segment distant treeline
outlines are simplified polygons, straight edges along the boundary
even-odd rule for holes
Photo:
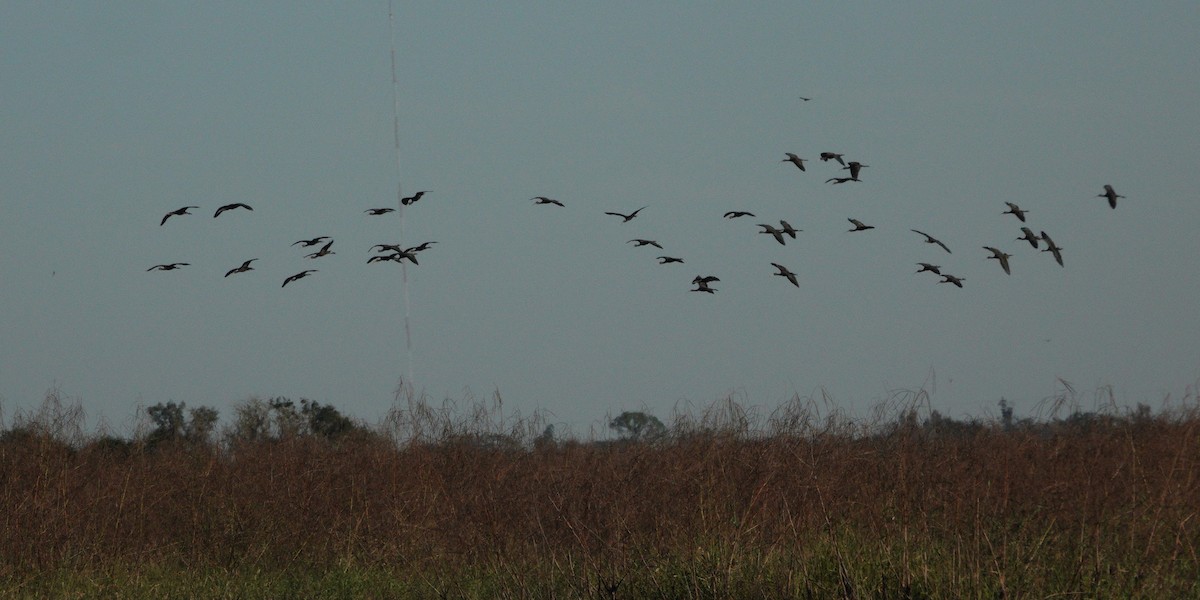
[[[400,597],[1001,597],[1065,595],[1195,598],[1200,592],[1200,412],[1192,402],[1170,409],[1079,411],[1068,400],[1051,400],[1044,419],[1017,418],[1005,400],[996,419],[951,419],[929,408],[927,393],[899,394],[867,421],[850,419],[819,401],[799,398],[767,413],[726,400],[695,414],[675,414],[668,424],[645,412],[626,412],[604,421],[614,435],[588,441],[560,435],[539,415],[505,416],[495,401],[433,406],[423,398],[404,397],[378,425],[363,425],[329,405],[307,400],[251,399],[239,404],[223,427],[216,410],[168,402],[146,408],[147,427],[130,438],[81,432],[83,409],[52,394],[39,410],[12,416],[0,434],[0,595],[129,595],[96,582],[153,577],[182,582],[197,573],[234,578],[281,572],[312,577],[331,572],[373,574],[394,587],[364,595]]]

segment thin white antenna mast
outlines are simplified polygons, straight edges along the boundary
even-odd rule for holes
[[[394,9],[394,0],[389,0],[388,6],[389,18],[392,84],[393,94],[393,122],[394,144],[396,157],[397,195],[398,211],[400,226],[400,241],[404,243],[405,214],[401,181],[403,173],[399,131],[399,118],[400,112],[396,54],[396,31]],[[407,377],[406,381],[411,387],[413,383],[413,354],[410,324],[410,308],[407,279],[407,267],[403,261],[398,261],[401,269],[405,337],[407,356]]]

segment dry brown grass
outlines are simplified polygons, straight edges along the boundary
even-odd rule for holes
[[[185,569],[313,569],[354,566],[391,569],[441,582],[471,571],[503,572],[513,586],[558,579],[582,594],[603,595],[604,584],[640,585],[664,595],[673,588],[734,594],[751,579],[785,595],[805,590],[857,597],[856,590],[933,590],[962,597],[1036,590],[1081,591],[1110,589],[1136,596],[1188,589],[1200,563],[1200,413],[1193,407],[1143,417],[1098,415],[1012,427],[918,419],[913,411],[928,399],[919,392],[868,425],[837,416],[820,418],[813,402],[799,399],[761,418],[730,400],[695,415],[678,415],[667,438],[651,443],[536,442],[540,419],[499,419],[487,404],[475,403],[463,418],[408,397],[381,426],[331,441],[315,436],[223,444],[163,444],[152,449],[97,441],[78,432],[78,406],[48,406],[12,426],[0,442],[0,581],[55,569],[85,570],[148,565]]]

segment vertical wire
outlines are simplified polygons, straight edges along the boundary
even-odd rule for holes
[[[400,243],[404,243],[405,215],[401,178],[403,174],[403,170],[399,130],[399,119],[400,111],[396,53],[396,30],[394,8],[394,0],[389,0],[388,7],[393,104],[393,129],[396,160],[396,182],[400,235]],[[407,380],[403,383],[413,384],[413,353],[410,323],[410,307],[407,277],[407,267],[403,261],[398,261],[401,269],[401,286],[403,302],[405,339],[407,358]]]

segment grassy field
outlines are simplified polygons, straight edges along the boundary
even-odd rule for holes
[[[370,427],[350,423],[329,407],[249,400],[221,433],[212,428],[215,413],[158,410],[155,428],[130,440],[83,433],[78,404],[50,397],[39,411],[12,417],[0,436],[0,594],[5,597],[248,598],[885,598],[1200,597],[1200,412],[1193,403],[1165,410],[1080,412],[1077,406],[1036,420],[955,421],[930,411],[923,391],[882,407],[869,422],[820,414],[817,403],[800,398],[764,416],[729,401],[695,415],[678,415],[663,428],[624,429],[620,442],[556,439],[538,418],[503,419],[494,405],[431,408],[423,399],[402,398],[384,423]]]

